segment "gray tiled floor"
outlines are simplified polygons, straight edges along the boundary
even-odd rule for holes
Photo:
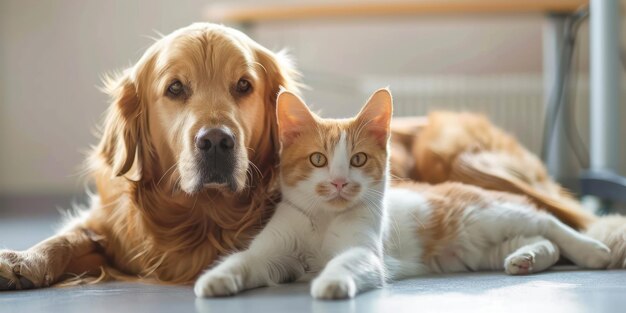
[[[160,286],[118,282],[67,288],[54,288],[16,292],[0,292],[0,312],[116,312],[260,312],[418,312],[569,312],[626,312],[626,271],[579,271],[566,266],[546,273],[520,277],[512,277],[499,273],[478,273],[425,277],[398,282],[385,288],[360,295],[354,300],[333,302],[312,300],[308,294],[308,286],[301,284],[257,289],[232,298],[214,299],[195,299],[191,286]],[[52,233],[58,217],[42,215],[26,218],[0,212],[0,247],[25,248]]]

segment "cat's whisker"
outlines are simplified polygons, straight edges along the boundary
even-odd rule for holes
[[[390,225],[396,236],[395,238],[399,238],[400,234],[400,228],[396,221],[389,218],[387,222],[390,220],[392,221],[392,224]],[[383,203],[382,205],[384,205]]]
[[[377,217],[379,218],[382,216],[384,207],[380,199],[370,199],[368,196],[367,191],[362,198],[366,203],[364,203],[366,208],[373,214]],[[373,207],[369,206],[372,205]]]
[[[380,198],[384,197],[385,193],[374,189],[368,189],[366,190],[366,194],[369,193],[374,193],[372,194],[382,197]]]
[[[380,205],[384,206],[384,202],[382,204],[379,199],[373,200],[368,197],[369,193],[372,192],[376,195],[379,196],[384,196],[384,193],[377,190],[371,188],[366,191],[365,195],[365,199],[370,202],[374,201],[374,204],[379,203],[378,205]],[[393,237],[395,240],[399,240],[400,235],[400,231],[399,226],[396,221],[390,218],[389,218],[387,222],[391,221],[390,225],[392,230],[395,235]],[[397,241],[394,243],[398,244],[398,242]],[[380,211],[384,210],[384,208]]]
[[[384,194],[384,192],[370,187],[370,188],[365,189],[368,191],[376,192],[380,194]]]
[[[382,211],[383,207],[383,205],[382,204],[378,204],[377,202],[381,202],[380,198],[376,195],[372,198],[371,198],[368,196],[364,196],[364,199],[370,203],[374,206],[373,209],[375,209],[377,213],[378,212]]]
[[[425,228],[425,225],[423,221],[417,216],[417,212],[413,212],[412,211],[411,216],[414,217],[414,221],[416,221],[418,225],[418,229],[422,229]]]
[[[401,177],[393,174],[389,173],[390,177],[388,178],[391,180],[409,180],[411,179]]]
[[[384,207],[380,200],[381,199],[372,199],[368,197],[364,197],[369,203],[373,205],[373,209],[377,210],[375,211],[373,211],[379,213],[376,215],[380,215],[381,214]]]
[[[377,206],[373,201],[368,198],[363,198],[363,200],[367,203],[363,203],[365,204],[365,208],[368,209],[369,212],[375,215],[377,216],[375,217],[379,217],[382,215],[380,211],[381,210],[377,210]],[[373,205],[373,207],[369,206],[372,205]]]
[[[375,183],[378,182],[395,181],[412,181],[412,180],[405,178],[387,178],[389,179],[372,180],[371,182]]]

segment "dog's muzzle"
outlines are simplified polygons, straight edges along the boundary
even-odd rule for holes
[[[235,166],[235,138],[230,128],[223,127],[212,128],[202,127],[195,136],[195,146],[199,154],[199,162],[203,185],[228,185],[233,191],[236,187],[235,180],[233,177],[233,173]]]

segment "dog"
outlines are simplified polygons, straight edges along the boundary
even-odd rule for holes
[[[92,149],[87,161],[87,169],[96,189],[90,207],[70,219],[58,234],[25,251],[3,250],[0,254],[0,289],[24,289],[48,286],[64,280],[69,275],[102,274],[101,268],[110,274],[136,276],[168,283],[190,283],[221,254],[244,247],[250,238],[263,226],[279,196],[276,180],[278,142],[275,115],[276,97],[281,88],[298,89],[297,74],[283,55],[272,53],[239,31],[219,25],[201,23],[180,29],[155,42],[134,66],[106,81],[106,91],[113,98],[103,123],[99,144]]]

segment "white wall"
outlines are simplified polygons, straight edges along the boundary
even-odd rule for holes
[[[138,59],[144,49],[150,45],[156,30],[167,33],[177,28],[202,19],[202,8],[208,1],[100,1],[96,0],[80,1],[1,0],[0,8],[0,194],[28,193],[68,193],[83,189],[77,175],[85,150],[95,141],[91,131],[107,105],[107,97],[98,90],[102,74],[127,66]]]
[[[83,187],[77,175],[84,151],[95,141],[91,131],[107,105],[107,97],[98,91],[102,74],[128,65],[137,60],[145,48],[149,46],[156,31],[167,33],[177,28],[203,19],[203,10],[210,1],[203,0],[183,1],[130,1],[66,0],[62,1],[2,0],[0,4],[0,194],[78,193]],[[353,99],[349,90],[356,87],[351,80],[366,75],[381,75],[531,73],[541,73],[541,43],[542,17],[534,15],[495,16],[478,16],[466,17],[453,15],[441,17],[421,17],[388,19],[261,24],[250,33],[262,43],[271,48],[290,47],[305,75],[305,81],[315,89],[304,94],[311,102],[330,116],[352,115],[363,99]]]
[[[364,99],[351,99],[354,89],[359,87],[357,80],[362,77],[379,75],[383,76],[470,75],[513,73],[540,73],[542,64],[542,49],[541,42],[543,17],[536,15],[492,16],[471,16],[448,15],[435,17],[426,16],[342,21],[331,20],[320,23],[314,21],[270,23],[262,24],[255,28],[254,37],[269,47],[290,47],[299,66],[305,74],[305,79],[315,90],[305,93],[311,104],[322,109],[328,116],[351,116],[356,109],[348,105],[358,106]]]

